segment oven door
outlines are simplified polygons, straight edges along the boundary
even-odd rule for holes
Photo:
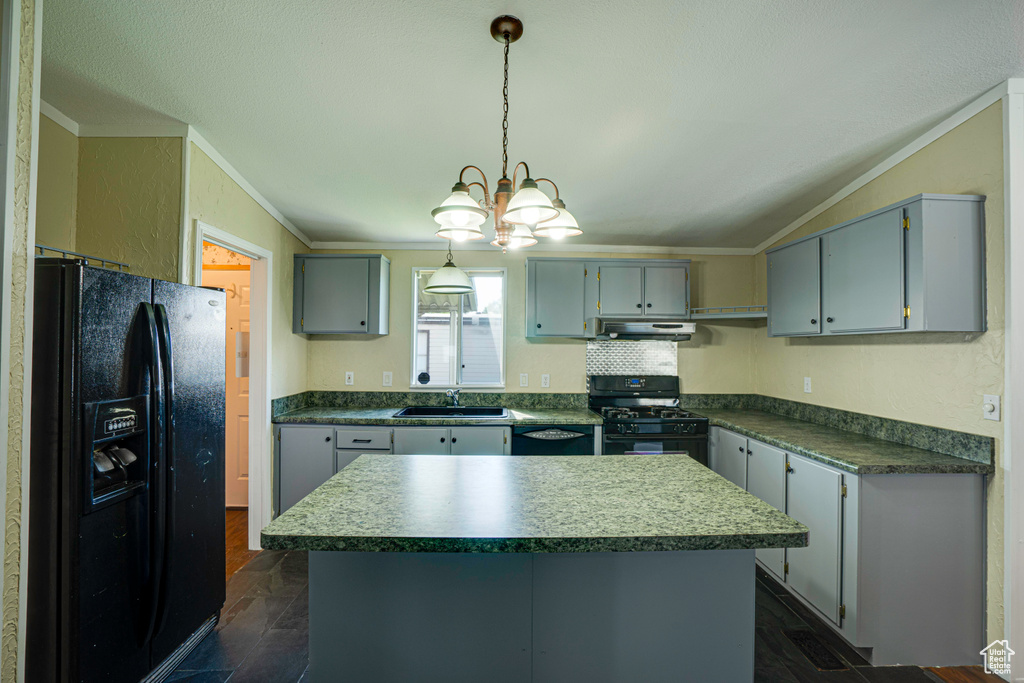
[[[693,436],[642,434],[606,434],[603,439],[603,455],[639,454],[685,454],[704,465],[708,466],[707,443],[707,435]]]

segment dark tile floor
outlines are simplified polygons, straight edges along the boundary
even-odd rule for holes
[[[263,551],[228,580],[226,602],[219,625],[167,680],[178,682],[209,683],[303,683],[308,665],[308,600],[307,553]],[[758,570],[756,601],[755,681],[763,683],[936,683],[944,679],[917,667],[872,667],[841,639],[762,571]],[[811,631],[843,669],[830,671],[819,671],[788,636],[794,631]]]

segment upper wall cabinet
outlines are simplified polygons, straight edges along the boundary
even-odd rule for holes
[[[586,320],[593,317],[631,317],[676,318],[689,316],[689,260],[534,258],[527,258],[526,336],[534,338],[553,337],[587,337]]]
[[[985,325],[984,196],[922,194],[768,251],[768,332],[770,336],[799,336],[924,331],[981,332]]]
[[[390,261],[381,255],[363,254],[308,254],[294,256],[293,325],[293,332],[311,334],[388,334]]]

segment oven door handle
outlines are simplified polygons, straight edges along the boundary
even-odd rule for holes
[[[641,441],[664,440],[683,440],[704,439],[706,435],[690,433],[661,433],[655,434],[636,433],[628,435],[615,435],[609,434],[604,437],[609,441]]]

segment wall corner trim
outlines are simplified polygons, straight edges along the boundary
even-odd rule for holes
[[[939,138],[1001,99],[1009,93],[1024,93],[1024,78],[1011,78],[990,89],[869,170],[828,198],[764,241],[754,248],[754,253],[760,253],[788,235],[813,218],[841,201]]]
[[[46,116],[69,132],[78,137],[80,128],[79,124],[45,101],[40,100],[40,113]]]
[[[207,140],[192,126],[188,125],[184,137],[186,146],[190,142],[194,143],[200,149],[254,200],[265,210],[308,248],[312,247],[313,243],[311,239],[288,219],[239,172],[217,150],[211,143]]]

